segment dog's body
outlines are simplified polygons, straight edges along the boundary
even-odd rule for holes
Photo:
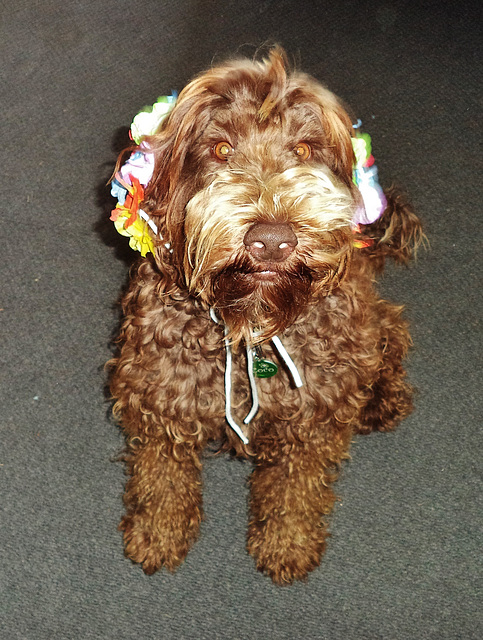
[[[111,388],[127,439],[128,483],[125,498],[127,513],[122,521],[127,555],[149,574],[164,566],[172,571],[183,559],[196,538],[202,514],[201,453],[211,439],[253,461],[248,548],[262,570],[280,584],[303,578],[319,563],[327,533],[323,519],[336,500],[331,487],[354,433],[391,429],[412,410],[411,393],[401,362],[411,341],[399,307],[379,299],[372,284],[387,255],[405,263],[421,236],[420,222],[398,196],[388,193],[386,211],[376,222],[363,226],[361,236],[354,232],[353,215],[362,200],[353,182],[352,123],[335,96],[302,73],[287,76],[281,52],[275,49],[263,63],[239,61],[216,68],[194,80],[180,95],[175,107],[158,132],[147,140],[155,158],[154,174],[146,189],[143,206],[159,229],[154,256],[140,260],[125,298],[120,354],[113,362]],[[254,388],[246,371],[257,343],[263,356],[279,364],[278,374],[256,381],[260,409],[239,437],[227,421],[239,424],[252,407]],[[304,383],[296,387],[290,365],[271,339],[278,335]],[[228,417],[227,398],[234,403]]]

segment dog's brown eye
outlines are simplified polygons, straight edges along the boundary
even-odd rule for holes
[[[220,160],[227,161],[229,157],[233,152],[233,149],[229,143],[225,141],[221,141],[216,144],[213,148],[213,154]]]
[[[307,143],[301,142],[296,145],[293,151],[296,156],[301,160],[306,160],[310,158],[311,154],[311,148]]]

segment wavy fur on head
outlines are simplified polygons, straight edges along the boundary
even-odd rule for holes
[[[404,263],[422,236],[420,222],[399,196],[388,194],[388,208],[381,219],[361,231],[372,242],[367,249],[355,249],[351,220],[361,197],[352,181],[351,121],[337,97],[305,74],[288,72],[283,52],[276,47],[263,62],[239,60],[218,66],[195,78],[184,90],[159,132],[147,139],[156,157],[155,172],[146,192],[143,207],[155,221],[164,240],[156,239],[156,255],[141,260],[135,269],[124,302],[119,354],[112,362],[111,386],[115,409],[127,436],[128,481],[125,497],[127,512],[122,521],[127,554],[149,574],[164,566],[172,570],[181,562],[197,535],[202,512],[200,455],[207,442],[215,439],[253,462],[248,548],[260,569],[283,585],[302,578],[319,563],[326,535],[325,517],[336,500],[331,488],[354,433],[391,429],[411,411],[411,390],[401,363],[411,340],[400,308],[378,298],[372,283],[387,256]],[[261,409],[246,431],[250,444],[245,445],[225,423],[225,353],[223,327],[210,319],[210,307],[223,319],[234,347],[259,342],[266,358],[278,360],[269,339],[279,334],[303,378],[303,388],[295,389],[281,362],[277,376],[257,381]],[[240,422],[251,406],[244,351],[235,352],[232,375],[234,412]]]

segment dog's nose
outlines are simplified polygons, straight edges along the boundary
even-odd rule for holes
[[[281,262],[287,259],[297,245],[297,238],[293,230],[289,224],[281,223],[257,223],[251,227],[244,237],[244,244],[248,252],[257,260],[263,262]]]

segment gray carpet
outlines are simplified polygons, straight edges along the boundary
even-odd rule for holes
[[[481,248],[481,16],[478,3],[452,3],[358,2],[240,0],[184,1],[6,0],[0,14],[2,175],[1,264],[0,579],[0,636],[8,640],[87,639],[326,639],[335,640],[483,638],[481,614],[480,382]],[[256,571],[245,549],[248,465],[225,458],[207,461],[204,475],[206,516],[201,538],[177,574],[147,577],[124,557],[117,525],[122,509],[123,466],[115,460],[122,442],[103,395],[103,364],[109,356],[109,340],[117,321],[115,301],[126,276],[130,256],[124,240],[103,223],[106,198],[104,185],[133,114],[160,95],[182,87],[193,74],[230,53],[252,54],[265,41],[281,42],[297,65],[314,74],[349,103],[371,133],[383,184],[395,180],[407,189],[424,221],[432,245],[410,269],[390,269],[380,287],[386,296],[406,303],[415,345],[407,366],[419,391],[416,412],[393,434],[357,438],[338,487],[341,498],[332,519],[332,537],[323,562],[306,583],[280,589]]]

